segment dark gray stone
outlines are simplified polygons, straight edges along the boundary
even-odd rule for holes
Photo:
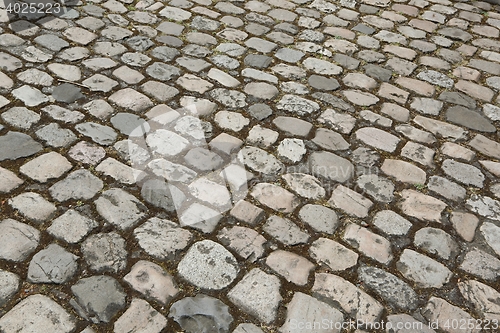
[[[156,207],[162,208],[166,211],[171,212],[175,211],[176,207],[179,207],[186,198],[182,191],[172,185],[167,185],[165,181],[160,179],[148,179],[141,187],[141,195],[144,200],[149,203]]]
[[[245,66],[259,68],[266,68],[271,64],[272,60],[272,58],[267,56],[254,54],[249,54],[244,58],[244,62]]]
[[[409,310],[414,310],[418,305],[418,295],[408,284],[394,275],[376,267],[364,266],[358,269],[359,279],[371,290],[390,304],[400,310],[406,311]]]
[[[81,315],[95,323],[105,322],[106,323],[110,322],[114,316],[126,306],[126,293],[115,278],[108,276],[102,275],[100,276],[93,276],[81,279],[70,288],[77,299],[70,302]]]
[[[392,77],[392,71],[388,69],[383,68],[379,66],[371,64],[368,64],[364,66],[365,73],[369,76],[376,79],[384,82],[388,82]]]
[[[308,78],[308,82],[310,86],[318,90],[331,91],[338,89],[340,85],[336,79],[324,77],[325,76],[316,75],[312,75]]]
[[[329,152],[313,152],[309,157],[308,161],[310,170],[312,174],[318,177],[322,177],[328,180],[340,182],[345,182],[352,178],[354,171],[354,166],[348,160]]]
[[[141,136],[148,132],[149,132],[150,128],[149,124],[143,119],[136,115],[128,113],[118,113],[110,119],[111,123],[117,129],[123,134],[130,136],[136,137],[137,136]]]
[[[259,103],[251,105],[248,109],[248,113],[254,118],[258,120],[262,120],[268,117],[273,113],[272,109],[268,105],[260,103]]]
[[[376,30],[374,29],[373,28],[361,23],[359,23],[351,29],[351,30],[360,32],[364,34],[369,35],[373,34]]]
[[[34,140],[28,135],[23,133],[17,132],[9,131],[6,135],[0,136],[0,161],[9,160],[13,160],[17,159],[21,157],[25,157],[33,155],[42,150],[42,145]]]
[[[449,108],[446,112],[446,119],[451,122],[471,129],[483,132],[495,132],[496,130],[495,126],[488,120],[477,112],[469,109],[462,106],[454,106]]]
[[[218,169],[222,165],[224,161],[220,156],[213,152],[203,148],[198,147],[191,150],[185,155],[184,159],[189,166],[193,167],[198,170],[203,171],[210,171]]]
[[[462,93],[456,92],[443,91],[440,95],[438,99],[442,101],[463,106],[470,109],[475,109],[476,107],[476,101],[470,97]]]
[[[84,96],[81,92],[81,89],[77,87],[74,85],[68,83],[64,83],[54,88],[52,92],[52,96],[56,99],[54,100],[65,103],[72,103],[79,99],[84,98]]]
[[[232,322],[233,322],[233,318],[229,312],[229,307],[217,299],[203,294],[199,294],[194,297],[186,297],[176,302],[171,306],[169,316],[180,325],[182,329],[188,333],[208,332],[213,333],[227,333]]]
[[[138,52],[143,52],[145,51],[154,45],[153,41],[147,37],[145,36],[134,36],[127,39],[126,42],[127,45]]]
[[[338,53],[333,56],[333,60],[343,67],[350,70],[353,70],[359,67],[360,61],[352,57],[342,54]]]

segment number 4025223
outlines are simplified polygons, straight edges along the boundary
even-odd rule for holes
[[[6,12],[10,14],[53,14],[51,13],[57,14],[61,12],[62,8],[61,4],[56,2],[54,3],[36,3],[14,2],[10,2],[6,7]]]

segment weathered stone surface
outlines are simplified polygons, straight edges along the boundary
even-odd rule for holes
[[[430,167],[434,167],[434,157],[435,153],[434,150],[415,142],[408,141],[401,151],[401,156],[405,157],[414,161],[424,166]]]
[[[341,277],[336,275],[325,273],[316,273],[315,282],[312,288],[313,295],[317,295],[322,298],[328,301],[337,302],[345,312],[349,313],[352,317],[365,323],[373,323],[378,321],[383,311],[383,307],[379,302],[354,285]]]
[[[205,240],[193,244],[179,264],[177,269],[181,277],[198,287],[205,289],[213,289],[218,290],[223,288],[230,284],[236,277],[239,271],[238,263],[232,254],[219,244],[209,240]]]
[[[393,177],[400,182],[404,182],[414,184],[424,184],[426,181],[426,175],[425,171],[414,165],[408,162],[400,160],[390,159],[385,159],[380,169],[386,174]]]
[[[332,153],[328,152],[313,152],[308,159],[309,168],[311,173],[316,176],[325,178],[328,180],[338,182],[345,182],[352,178],[354,171],[354,167],[350,161]]]
[[[239,157],[242,162],[243,163],[254,171],[263,173],[271,175],[280,173],[284,167],[283,164],[272,155],[261,149],[254,147],[247,146],[241,149],[239,153]]]
[[[366,228],[357,225],[353,223],[349,223],[346,227],[342,239],[348,244],[363,254],[387,266],[392,260],[393,256],[390,242],[383,237],[372,232]]]
[[[471,165],[459,162],[452,160],[448,159],[443,162],[441,167],[445,173],[449,176],[462,183],[466,185],[473,185],[482,188],[483,186],[483,182],[485,178],[479,169]]]
[[[103,192],[99,198],[95,202],[97,212],[109,223],[123,230],[129,229],[138,223],[145,215],[147,209],[137,198],[123,190],[118,188],[113,188]]]
[[[500,245],[499,241],[500,231],[500,227],[490,222],[485,222],[480,226],[480,231],[489,246],[494,250],[497,255],[500,255]]]
[[[478,214],[484,217],[500,221],[500,201],[495,200],[486,196],[474,195],[466,201],[466,207],[473,212]]]
[[[75,297],[72,304],[79,313],[81,315],[95,323],[107,323],[111,321],[116,314],[126,306],[126,295],[123,289],[116,279],[112,277],[104,275],[81,278],[71,289]]]
[[[358,254],[337,242],[326,238],[319,238],[310,245],[309,252],[312,258],[319,264],[324,264],[334,271],[343,271],[356,265],[358,260]]]
[[[64,214],[53,220],[51,226],[47,230],[51,235],[66,242],[71,243],[77,243],[83,239],[89,232],[98,226],[97,222],[81,214],[74,210],[70,209],[65,212]]]
[[[433,176],[429,178],[427,186],[429,190],[442,196],[450,200],[459,201],[463,200],[466,196],[466,190],[461,186],[443,177],[437,176]]]
[[[315,177],[310,175],[299,173],[292,173],[281,176],[286,182],[287,184],[294,192],[303,197],[311,199],[320,199],[325,197],[325,189],[321,185],[320,181]]]
[[[373,127],[366,127],[360,129],[356,131],[356,138],[362,141],[366,144],[378,149],[380,149],[389,152],[394,152],[400,140],[395,136],[389,133]]]
[[[471,110],[461,106],[455,106],[448,109],[446,113],[446,117],[448,121],[477,131],[486,132],[495,132],[496,130],[495,126],[489,121],[485,118],[481,116],[478,112]]]
[[[0,167],[0,193],[7,193],[13,190],[22,184],[23,184],[24,181],[17,176],[16,175],[16,174],[9,170],[4,168]]]
[[[141,299],[133,298],[129,307],[122,316],[120,316],[114,324],[114,332],[119,333],[135,333],[144,332],[159,333],[167,324],[167,319],[153,308],[149,303]]]
[[[417,293],[406,283],[394,275],[379,268],[368,266],[363,266],[358,269],[358,273],[361,281],[371,290],[396,308],[402,310],[411,309],[415,309],[419,302]]]
[[[441,229],[429,227],[425,227],[417,231],[415,234],[413,242],[415,246],[432,255],[436,255],[441,258],[447,261],[454,259],[458,255],[459,251],[459,245],[455,242],[451,236]]]
[[[91,122],[79,124],[75,127],[80,133],[89,137],[95,142],[99,144],[105,145],[109,145],[113,143],[116,139],[117,135],[114,130],[110,127]]]
[[[153,106],[153,102],[146,96],[130,88],[125,88],[114,93],[107,99],[111,102],[121,107],[134,112],[140,112],[144,110]]]
[[[310,272],[314,269],[314,265],[306,259],[292,252],[277,250],[268,255],[266,260],[266,264],[277,273],[282,276],[288,281],[301,286],[307,284]]]
[[[441,223],[441,215],[444,210],[447,206],[445,203],[437,199],[414,190],[403,190],[401,195],[403,199],[401,203],[401,208],[404,214],[420,219],[424,220],[437,222]]]
[[[0,224],[0,258],[11,261],[19,262],[24,260],[35,250],[39,243],[40,239],[40,232],[36,229],[28,225],[12,219],[4,219]]]
[[[285,111],[294,113],[300,116],[304,116],[305,115],[310,114],[320,109],[319,105],[315,102],[299,97],[295,95],[287,95],[289,94],[283,96],[276,106],[279,110],[283,110]]]
[[[51,217],[56,211],[56,206],[52,203],[47,200],[39,194],[34,192],[26,192],[10,199],[9,198],[9,203],[13,209],[17,209],[21,214],[30,220],[40,223],[45,221]]]
[[[418,125],[437,136],[442,137],[446,139],[450,139],[453,141],[463,139],[467,133],[467,131],[458,126],[454,125],[448,123],[433,119],[424,117],[419,115],[412,120]]]
[[[35,254],[32,259],[28,268],[27,279],[32,283],[52,283],[61,284],[71,279],[76,272],[78,267],[77,262],[78,257],[60,246],[56,244],[50,244],[49,246]]]
[[[288,191],[279,186],[273,184],[267,183],[259,183],[254,186],[250,194],[258,201],[263,204],[274,210],[281,212],[289,213],[293,211],[299,204],[299,199],[294,195]]]
[[[340,323],[344,320],[343,315],[339,310],[324,302],[319,301],[315,298],[300,292],[296,292],[287,307],[287,316],[283,325],[280,329],[280,332],[285,333],[299,333],[309,329],[315,323],[321,323],[326,318],[333,323]],[[332,325],[334,327],[328,330],[333,333],[341,332],[340,328],[336,328]]]
[[[273,216],[269,217],[263,227],[264,231],[281,242],[287,245],[293,245],[305,243],[309,240],[309,235],[305,232],[300,229],[296,224],[289,220],[275,215],[271,215]]]
[[[189,244],[192,238],[192,233],[185,229],[179,227],[179,225],[171,221],[153,217],[134,230],[134,235],[138,242],[140,247],[147,253],[152,256],[161,260],[173,259],[177,254],[180,251],[184,250]]]
[[[173,298],[179,291],[172,276],[165,271],[162,267],[154,263],[144,260],[140,260],[132,267],[130,272],[124,277],[124,281],[130,284],[132,288],[139,292],[147,298],[157,301],[163,304],[165,304]]]
[[[406,235],[412,226],[412,225],[409,221],[398,214],[391,210],[383,210],[376,213],[373,218],[371,223],[383,232],[388,235],[401,236]]]
[[[264,237],[254,230],[249,228],[239,226],[235,226],[229,229],[224,227],[217,236],[220,242],[238,254],[242,258],[253,262],[260,258],[264,253],[264,245],[267,241]]]
[[[240,308],[243,311],[258,319],[260,322],[269,323],[275,320],[279,304],[282,299],[280,292],[281,283],[277,277],[273,275],[267,274],[258,268],[254,268],[249,272],[231,289],[227,295],[230,301]]]
[[[60,305],[47,296],[38,294],[29,296],[20,302],[9,312],[0,318],[0,328],[4,333],[25,332],[36,332],[38,331],[67,333],[75,331],[76,326],[75,318],[71,315]],[[30,320],[25,319],[30,318]]]
[[[394,197],[393,193],[395,188],[393,183],[389,179],[372,174],[368,174],[366,175],[362,175],[358,178],[356,182],[359,188],[375,200],[378,201],[387,203],[392,201]]]
[[[233,321],[233,318],[229,312],[229,307],[218,299],[203,294],[199,294],[194,297],[186,297],[174,303],[170,309],[169,316],[175,320],[185,332],[200,332],[208,328],[215,333],[228,333],[230,325]]]
[[[26,134],[18,132],[9,131],[6,135],[0,136],[0,161],[9,160],[15,160],[19,158],[33,155],[42,150],[42,145],[34,140]]]
[[[467,252],[462,262],[459,267],[462,270],[468,273],[481,278],[489,281],[493,281],[497,280],[500,273],[500,260],[478,248],[473,248]]]
[[[80,169],[71,173],[64,179],[56,183],[51,187],[49,189],[51,196],[58,201],[64,201],[72,199],[83,199],[85,200],[93,198],[103,187],[103,182],[89,171],[85,169]]]
[[[459,328],[455,329],[453,326],[447,327],[446,322],[452,322],[453,319],[459,318],[465,320],[466,322],[470,321],[472,322],[476,320],[469,314],[457,306],[455,306],[443,299],[435,297],[431,297],[425,308],[423,309],[422,314],[429,322],[436,322],[438,328],[447,332],[454,333],[462,332],[473,333],[480,332],[480,329],[475,327],[473,328],[468,327],[464,329]]]
[[[102,233],[91,235],[82,243],[81,248],[83,255],[83,257],[91,269],[98,272],[112,272],[117,273],[125,268],[127,263],[127,252],[125,246],[125,240],[120,235],[115,232],[108,233]]]
[[[20,277],[15,274],[5,270],[0,270],[0,306],[4,307],[3,306],[11,300],[11,299],[19,289],[20,283]]]
[[[323,233],[333,234],[339,225],[338,217],[335,211],[324,206],[311,204],[307,204],[302,207],[299,212],[298,215],[301,220],[315,230],[319,232],[325,232]]]
[[[265,216],[265,212],[260,208],[244,200],[240,200],[240,201],[236,203],[232,210],[230,211],[230,215],[238,220],[251,225],[254,225],[263,220]]]
[[[397,269],[399,270],[404,277],[414,282],[419,288],[437,288],[441,287],[449,281],[452,275],[451,271],[444,265],[426,256],[412,250],[405,249],[396,264]]]
[[[491,140],[480,134],[477,134],[469,143],[470,146],[485,155],[498,159],[500,158],[500,143]]]
[[[500,317],[500,307],[495,300],[500,297],[500,293],[493,288],[481,282],[473,280],[466,280],[458,283],[458,287],[462,296],[463,296],[470,305],[487,320],[498,320]]]
[[[342,185],[338,185],[332,193],[332,195],[328,202],[330,206],[336,208],[341,209],[347,213],[347,214],[362,218],[368,216],[368,213],[373,204],[373,202],[356,192]]]
[[[53,178],[57,178],[61,176],[72,167],[72,166],[65,157],[55,152],[49,152],[49,153],[39,156],[33,159],[18,169],[25,175],[40,182],[45,183],[49,179]]]

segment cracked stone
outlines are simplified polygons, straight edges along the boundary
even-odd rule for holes
[[[52,283],[61,284],[71,279],[76,272],[78,267],[77,262],[78,257],[56,244],[50,244],[49,246],[35,254],[29,264],[27,276],[28,281],[32,283]]]

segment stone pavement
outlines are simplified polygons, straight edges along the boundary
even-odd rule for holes
[[[0,332],[147,332],[294,333],[311,332],[499,332],[500,310],[500,123],[500,8],[484,2],[437,0],[225,0],[118,0],[70,1],[63,7],[40,1],[37,12],[29,14],[30,7],[8,0],[0,13]]]

